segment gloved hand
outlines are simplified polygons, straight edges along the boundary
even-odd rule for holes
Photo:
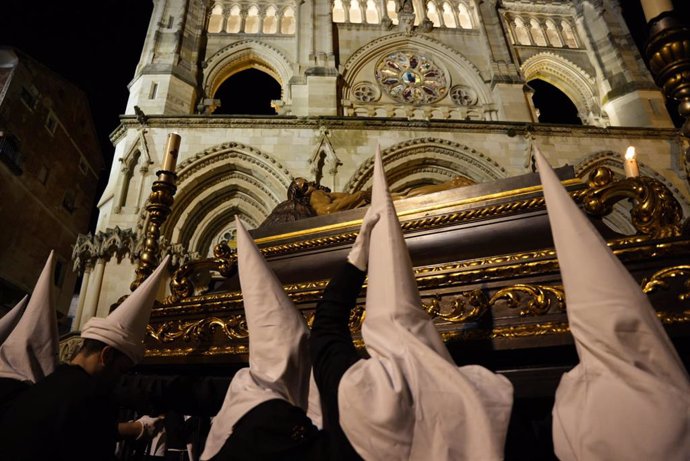
[[[153,417],[145,415],[134,421],[142,425],[142,427],[140,432],[136,439],[138,440],[143,437],[152,438],[156,434],[163,428],[164,420],[164,416]]]
[[[371,231],[380,218],[380,215],[378,211],[374,212],[371,207],[370,207],[364,217],[360,231],[347,257],[348,262],[364,272],[367,270]]]

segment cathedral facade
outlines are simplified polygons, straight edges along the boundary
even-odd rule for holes
[[[175,255],[177,263],[210,255],[217,242],[233,239],[235,215],[251,228],[257,228],[286,195],[291,182],[300,176],[339,192],[354,193],[371,187],[374,152],[379,145],[393,192],[442,183],[460,177],[470,184],[489,182],[533,172],[532,146],[537,145],[554,166],[571,165],[582,180],[600,165],[623,177],[623,154],[631,144],[637,149],[641,174],[660,180],[673,194],[687,217],[690,207],[690,192],[681,141],[664,106],[664,101],[634,43],[616,0],[539,1],[513,0],[257,0],[154,0],[153,12],[121,124],[110,136],[116,149],[108,184],[99,202],[97,234],[79,237],[74,250],[75,268],[84,273],[74,330],[94,315],[103,316],[129,288],[147,219],[146,205],[157,171],[161,169],[168,133],[181,135],[174,205],[162,229],[161,250]],[[219,96],[234,76],[253,70],[267,74],[279,87],[279,95],[269,103],[276,115],[220,114],[233,103]],[[544,83],[560,90],[574,108],[580,125],[540,124],[540,110],[533,102],[535,87]],[[607,223],[621,233],[631,233],[624,206],[618,206]],[[259,94],[269,90],[257,83],[240,91]]]

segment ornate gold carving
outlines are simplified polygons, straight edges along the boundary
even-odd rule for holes
[[[658,288],[669,289],[669,283],[666,279],[672,279],[683,276],[688,277],[683,284],[688,291],[684,293],[679,293],[678,298],[681,302],[690,299],[690,265],[680,265],[662,269],[653,274],[652,276],[642,281],[642,291],[647,294],[653,292]]]
[[[649,61],[649,66],[657,84],[662,87],[665,95],[679,102],[678,111],[686,120],[681,132],[685,137],[690,137],[690,77],[690,27],[683,24],[674,17],[669,15],[651,23],[649,40],[646,49],[646,55]]]
[[[501,300],[505,300],[511,309],[520,308],[520,316],[539,315],[543,315],[549,312],[553,305],[555,300],[557,309],[561,312],[565,311],[565,302],[563,288],[541,285],[516,284],[516,285],[502,289],[495,293],[489,301],[492,306]]]
[[[647,235],[653,238],[660,238],[679,237],[682,233],[682,210],[679,204],[668,189],[658,180],[648,177],[637,177],[614,181],[613,171],[605,167],[600,167],[592,171],[589,177],[588,188],[583,198],[585,211],[596,216],[603,216],[611,212],[613,205],[623,199],[628,199],[632,200],[631,222],[639,234]]]
[[[171,296],[167,298],[164,304],[170,304],[193,295],[195,290],[192,280],[192,276],[205,270],[219,272],[222,277],[231,277],[237,272],[237,260],[236,255],[232,249],[228,246],[226,241],[223,241],[214,247],[214,254],[215,258],[211,258],[190,262],[183,265],[174,273],[170,282]]]
[[[474,289],[449,297],[444,297],[437,295],[431,297],[427,303],[422,300],[422,308],[433,318],[438,318],[453,323],[462,323],[478,319],[485,312],[490,308],[487,298],[483,291],[479,289]]]
[[[144,240],[140,254],[135,279],[131,284],[130,288],[133,292],[154,270],[158,263],[160,231],[161,227],[170,213],[174,198],[177,189],[175,184],[176,176],[174,172],[161,170],[157,174],[159,179],[153,183],[152,189],[146,208],[149,217],[144,235]]]
[[[212,334],[214,330],[219,329],[224,333],[226,337],[232,340],[248,338],[248,334],[245,315],[243,314],[237,314],[229,318],[223,319],[216,317],[210,317],[199,320],[189,321],[172,321],[166,322],[154,329],[151,325],[147,325],[147,334],[157,341],[162,343],[171,342],[180,339],[186,342],[195,341],[206,338]]]

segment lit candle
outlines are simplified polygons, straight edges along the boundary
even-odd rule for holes
[[[624,169],[626,178],[639,177],[639,169],[638,164],[636,158],[635,148],[633,146],[629,146],[626,151],[624,158]]]
[[[673,6],[671,0],[641,0],[641,4],[643,9],[646,21],[648,22],[655,18],[664,12],[671,11],[673,10]]]
[[[181,138],[179,134],[172,132],[168,136],[163,163],[162,170],[170,172],[174,172],[176,165]]]

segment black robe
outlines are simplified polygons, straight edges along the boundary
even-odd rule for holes
[[[338,386],[343,375],[354,363],[361,359],[354,346],[349,327],[350,310],[355,307],[357,298],[361,290],[366,274],[347,262],[341,268],[331,280],[324,291],[322,298],[318,303],[310,337],[310,349],[315,380],[320,392],[324,425],[324,430],[329,434],[330,444],[330,460],[357,460],[361,459],[348,440],[339,423],[338,396]]]
[[[210,461],[323,461],[328,460],[328,445],[326,434],[316,428],[302,409],[280,399],[274,399],[259,404],[242,417],[233,428],[233,432],[220,450]]]
[[[61,365],[50,375],[24,392],[14,400],[0,420],[0,459],[10,461],[87,461],[107,461],[113,459],[117,434],[117,407],[114,403],[110,389],[97,378],[91,376],[79,366]]]
[[[0,419],[5,411],[18,396],[25,391],[30,388],[31,384],[30,383],[10,378],[0,378]]]

